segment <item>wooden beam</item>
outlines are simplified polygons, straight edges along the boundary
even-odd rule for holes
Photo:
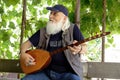
[[[104,62],[89,62],[88,64],[88,68],[87,77],[100,78],[105,78],[116,79],[120,79],[120,63],[116,63]]]
[[[9,72],[18,73],[22,73],[22,71],[19,64],[19,60],[5,59],[0,59],[0,72]]]

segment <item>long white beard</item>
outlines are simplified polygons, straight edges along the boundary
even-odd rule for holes
[[[63,19],[60,20],[60,21],[56,23],[52,21],[49,21],[47,24],[46,28],[47,34],[55,34],[61,31],[63,26]]]

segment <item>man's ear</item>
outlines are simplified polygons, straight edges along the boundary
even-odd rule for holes
[[[67,16],[64,16],[64,20],[68,19],[67,18]]]
[[[64,16],[64,23],[66,21],[67,17],[68,16]]]

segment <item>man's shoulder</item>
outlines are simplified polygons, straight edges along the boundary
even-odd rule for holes
[[[74,23],[70,23],[70,26],[74,27],[75,24]]]
[[[46,30],[46,27],[43,27],[38,30]]]
[[[70,27],[78,27],[77,24],[74,23],[70,23]]]
[[[41,32],[46,32],[46,27],[43,27],[38,30]]]
[[[76,27],[76,24],[74,23],[70,23],[70,25],[69,29],[72,29],[73,31],[74,27]]]
[[[46,33],[46,27],[43,27],[39,29],[39,32],[40,36],[44,36]]]

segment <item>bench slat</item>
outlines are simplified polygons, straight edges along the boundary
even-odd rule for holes
[[[18,73],[22,73],[22,71],[19,64],[19,60],[5,59],[0,59],[0,72],[9,72]]]
[[[107,78],[116,79],[120,79],[120,63],[116,63],[104,62],[89,62],[88,65],[88,73],[87,71],[88,75],[86,76],[90,77],[99,78]]]

